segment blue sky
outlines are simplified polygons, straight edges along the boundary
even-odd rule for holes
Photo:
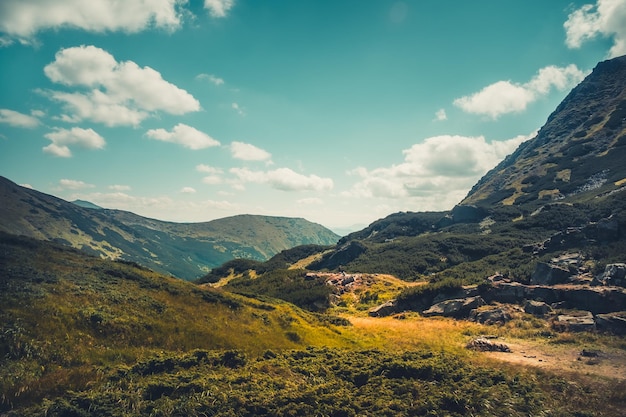
[[[122,2],[107,0],[2,0],[0,6],[0,174],[20,184],[69,200],[81,199],[167,221],[198,222],[244,213],[307,218],[343,234],[397,211],[448,210],[459,202],[477,180],[541,127],[565,95],[601,60],[626,54],[626,0],[569,1],[517,0],[436,1],[356,0],[141,0]]]

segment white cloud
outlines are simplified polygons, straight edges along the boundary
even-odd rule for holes
[[[32,128],[37,127],[40,123],[39,119],[34,115],[40,116],[42,114],[39,112],[33,112],[32,116],[8,109],[0,109],[0,123],[7,124],[15,127],[28,128]]]
[[[212,74],[206,74],[204,73],[197,76],[196,75],[196,79],[200,80],[204,80],[205,79],[217,86],[223,85],[225,82],[223,79]]]
[[[522,84],[514,83],[510,81],[499,81],[483,88],[482,90],[469,96],[465,96],[454,100],[454,105],[469,113],[486,115],[494,119],[504,114],[524,111],[529,104],[548,94],[554,88],[561,91],[572,87],[581,81],[586,74],[577,68],[573,63],[566,67],[547,66],[541,69],[529,82]]]
[[[110,189],[116,191],[130,191],[131,189],[131,187],[127,185],[122,185],[114,184],[116,185],[111,185],[107,187]]]
[[[53,132],[45,134],[44,137],[52,141],[51,144],[43,148],[44,152],[60,157],[71,157],[72,155],[69,147],[74,145],[88,149],[103,149],[106,143],[104,139],[96,132],[92,129],[86,129],[75,127],[71,129],[56,128]]]
[[[613,39],[613,45],[608,54],[609,58],[620,56],[626,54],[626,0],[598,0],[596,4],[587,4],[571,13],[564,25],[566,32],[566,45],[570,48],[579,48],[585,41],[593,38],[599,35]]]
[[[234,5],[235,1],[233,0],[204,0],[204,6],[209,12],[212,17],[219,18],[225,17],[229,11]]]
[[[214,167],[204,164],[200,164],[196,166],[196,170],[199,172],[207,173],[212,174],[220,174],[224,171],[220,168]]]
[[[441,108],[443,109],[440,109],[436,112],[434,121],[442,121],[447,120],[447,115],[445,109]]]
[[[86,183],[83,181],[67,179],[60,179],[59,184],[62,189],[73,190],[78,190],[96,187],[92,184]]]
[[[231,104],[231,108],[236,111],[239,115],[243,116],[246,114],[245,111],[238,103],[234,102]]]
[[[271,159],[271,154],[268,152],[251,144],[235,141],[231,143],[230,148],[233,158],[248,161],[266,161]]]
[[[88,90],[80,92],[69,92],[52,91],[48,93],[51,98],[64,104],[66,110],[71,114],[61,116],[66,121],[90,120],[110,126],[129,125],[137,125],[153,113],[160,111],[176,115],[200,110],[200,103],[188,92],[164,80],[159,72],[149,67],[140,67],[133,61],[117,62],[113,56],[103,49],[92,46],[79,46],[60,50],[55,56],[55,60],[44,68],[44,72],[51,81],[70,87],[81,87]]]
[[[314,175],[307,176],[296,172],[288,168],[280,168],[268,171],[253,171],[246,168],[231,168],[230,172],[236,176],[239,182],[234,186],[250,183],[266,184],[276,189],[284,191],[301,191],[305,190],[318,191],[328,191],[332,189],[334,185],[333,180],[329,178],[324,178]]]
[[[152,129],[146,132],[146,136],[152,139],[168,142],[176,143],[193,150],[197,150],[215,146],[217,146],[221,143],[208,135],[194,128],[179,122],[171,131],[167,131],[164,129]]]
[[[180,191],[180,193],[187,194],[192,194],[196,193],[196,190],[192,187],[190,187],[186,186],[188,187],[183,187]]]
[[[524,141],[531,136],[520,136],[504,141],[487,142],[484,137],[468,137],[444,135],[429,138],[403,151],[404,161],[400,164],[369,170],[361,167],[349,172],[361,178],[344,196],[357,197],[395,199],[415,199],[420,206],[418,210],[436,210],[449,208],[460,201],[479,178],[496,165],[507,155],[511,153]]]
[[[91,32],[107,32],[120,31],[130,33],[138,32],[150,27],[163,28],[169,30],[173,30],[179,27],[181,22],[181,15],[178,8],[187,1],[173,0],[139,0],[127,1],[93,0],[86,1],[82,0],[1,0],[0,5],[0,31],[7,35],[6,43],[18,38],[22,43],[31,42],[36,33],[43,30],[63,28],[63,27],[80,29]]]

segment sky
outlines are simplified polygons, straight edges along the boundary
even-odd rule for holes
[[[0,5],[0,175],[21,185],[71,201],[79,199],[165,221],[200,222],[241,214],[301,217],[320,224],[343,235],[397,211],[447,211],[465,197],[474,184],[524,141],[532,138],[558,104],[600,61],[626,54],[626,0],[567,1],[559,0],[439,0],[264,0],[1,0]]]

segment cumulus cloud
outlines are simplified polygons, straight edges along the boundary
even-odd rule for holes
[[[79,190],[84,189],[93,188],[96,186],[95,185],[87,183],[83,182],[85,181],[66,179],[62,179],[59,181],[59,185],[62,189],[69,190]]]
[[[626,54],[626,0],[598,0],[596,4],[587,4],[576,10],[571,13],[564,25],[566,32],[566,45],[570,48],[579,48],[586,41],[599,35],[604,37],[613,39],[613,45],[609,51],[608,55],[610,58],[620,56]]]
[[[207,74],[203,73],[196,76],[196,79],[201,80],[207,80],[213,84],[217,86],[223,85],[225,82],[223,79],[212,74]]]
[[[468,113],[486,115],[494,119],[504,114],[524,111],[529,104],[548,94],[554,88],[560,91],[573,87],[585,77],[586,73],[578,69],[576,65],[572,64],[566,67],[548,66],[543,68],[528,82],[520,84],[509,81],[499,81],[483,88],[483,89],[476,93],[453,100],[455,105]]]
[[[26,44],[30,42],[37,32],[49,29],[67,28],[80,29],[91,32],[109,32],[120,31],[130,33],[138,32],[150,27],[161,28],[168,30],[173,30],[179,27],[181,23],[180,5],[186,2],[178,0],[145,0],[123,1],[97,0],[57,0],[53,1],[41,0],[2,0],[0,4],[0,31],[6,34],[4,43],[10,43],[14,38]]]
[[[71,129],[57,128],[52,132],[46,134],[43,136],[53,142],[49,145],[44,147],[43,151],[52,155],[60,157],[71,157],[72,153],[69,147],[75,145],[87,149],[103,149],[106,143],[103,137],[92,129],[86,129],[75,127]]]
[[[226,17],[231,8],[234,6],[235,0],[204,0],[204,6],[209,12],[211,16],[217,18],[221,18]]]
[[[214,185],[223,183],[223,179],[221,175],[223,174],[223,170],[219,168],[210,166],[205,164],[200,164],[195,167],[198,172],[209,174],[202,179],[203,183],[210,185]]]
[[[94,46],[80,46],[60,50],[55,56],[55,60],[44,68],[44,72],[51,81],[70,87],[82,88],[87,91],[66,92],[56,91],[47,92],[53,100],[61,102],[69,113],[62,116],[63,120],[71,122],[90,120],[110,126],[129,125],[137,125],[143,120],[158,111],[179,115],[200,110],[200,103],[186,91],[163,79],[159,72],[149,67],[140,67],[132,61],[118,62],[109,52]]]
[[[196,190],[192,187],[191,187],[185,186],[187,187],[183,187],[180,191],[180,193],[187,194],[192,194],[196,193]]]
[[[403,151],[404,161],[395,165],[368,170],[361,167],[353,170],[349,173],[360,178],[349,192],[344,193],[345,196],[394,199],[417,198],[423,206],[419,209],[446,209],[459,202],[478,179],[531,136],[520,136],[504,141],[487,142],[483,136],[471,137],[444,135],[429,138]]]
[[[32,128],[37,127],[40,123],[39,119],[34,116],[41,116],[41,112],[33,112],[32,115],[28,115],[15,111],[8,109],[0,109],[0,123],[7,124],[11,126],[25,128]]]
[[[251,144],[235,141],[230,144],[230,150],[233,158],[248,161],[267,161],[271,159],[271,154],[268,152]]]
[[[306,190],[317,191],[328,191],[332,189],[334,185],[333,180],[329,178],[324,178],[314,175],[307,176],[296,172],[288,168],[280,168],[268,171],[255,171],[245,168],[231,168],[230,172],[236,176],[239,184],[242,185],[248,183],[266,184],[275,189],[286,191],[302,191]]]
[[[220,145],[220,142],[214,139],[207,134],[185,124],[179,123],[170,131],[163,129],[151,129],[146,132],[146,136],[152,139],[168,142],[176,143],[193,150],[197,150]]]

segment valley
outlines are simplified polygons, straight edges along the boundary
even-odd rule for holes
[[[626,169],[624,101],[626,97],[626,56],[601,63],[566,97],[534,139],[527,141],[480,180],[460,203],[447,212],[396,212],[342,238],[321,226],[302,219],[244,215],[201,224],[178,224],[149,219],[130,213],[71,203],[1,179],[0,280],[0,416],[293,416],[297,415],[362,416],[426,415],[431,416],[622,416],[626,414]]]

